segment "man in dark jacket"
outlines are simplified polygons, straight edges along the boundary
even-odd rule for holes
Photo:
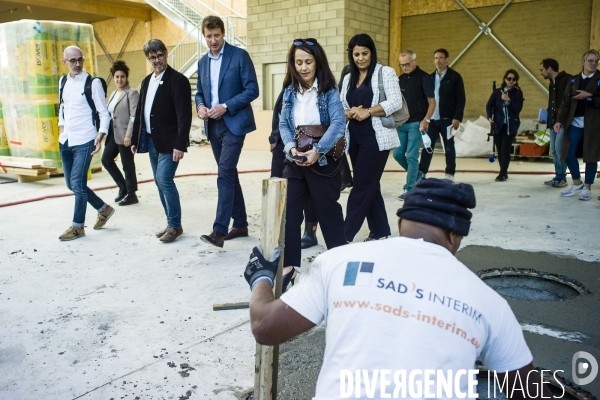
[[[596,50],[588,50],[583,56],[581,61],[582,67],[582,72],[570,79],[565,89],[561,106],[558,112],[554,130],[559,135],[564,126],[563,148],[561,159],[565,161],[574,180],[560,193],[564,197],[570,197],[578,194],[579,200],[591,200],[591,186],[594,181],[597,170],[597,164],[600,159],[600,136],[598,132],[600,128],[600,73],[597,69],[600,58],[600,53]],[[585,177],[582,183],[578,160],[576,156],[577,148],[583,141],[583,161],[585,165]]]
[[[181,208],[179,194],[174,182],[175,172],[189,145],[189,135],[192,117],[190,107],[191,89],[188,79],[183,75],[169,66],[167,62],[168,52],[163,42],[158,39],[150,39],[143,46],[144,52],[154,71],[142,81],[139,100],[135,117],[131,147],[133,152],[148,152],[155,182],[158,188],[160,199],[167,217],[167,227],[156,234],[163,243],[175,241],[183,232],[181,221]]]
[[[549,95],[547,111],[547,121],[539,121],[540,123],[545,124],[550,128],[550,147],[552,152],[555,169],[555,177],[543,183],[555,187],[562,187],[567,185],[566,178],[566,163],[561,160],[562,141],[563,135],[558,134],[554,131],[553,126],[556,120],[557,112],[561,105],[564,92],[568,82],[573,76],[563,71],[559,72],[559,65],[557,61],[551,58],[543,59],[540,65],[540,73],[544,78],[549,80]]]
[[[442,135],[445,150],[446,162],[445,178],[453,181],[456,168],[456,156],[455,145],[453,137],[448,137],[448,128],[451,124],[454,129],[458,129],[460,121],[462,121],[466,99],[463,80],[459,73],[448,67],[448,61],[449,54],[447,50],[442,48],[434,51],[434,61],[437,69],[430,75],[434,81],[435,109],[429,124],[429,128],[427,133],[431,140],[431,148],[434,148],[439,135]],[[421,160],[419,164],[419,174],[424,177],[428,171],[432,158],[432,154],[423,149],[421,155]]]
[[[403,202],[406,195],[414,186],[417,179],[420,144],[422,140],[420,131],[426,131],[436,106],[433,81],[429,75],[418,67],[416,54],[409,49],[401,53],[399,59],[399,65],[403,72],[399,78],[399,85],[409,110],[410,118],[401,126],[396,128],[400,142],[400,146],[393,150],[394,159],[407,171],[403,193],[398,197]]]
[[[248,223],[244,198],[237,171],[237,165],[246,135],[256,130],[256,126],[251,102],[259,96],[259,89],[255,68],[247,51],[226,42],[224,21],[218,16],[206,16],[202,23],[202,33],[210,50],[198,62],[198,71],[197,92],[195,98],[198,117],[205,121],[205,131],[210,142],[214,157],[218,165],[218,177],[217,182],[218,196],[216,214],[211,233],[200,237],[203,242],[222,248],[225,241],[248,236]]]

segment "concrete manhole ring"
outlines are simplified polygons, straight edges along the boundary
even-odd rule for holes
[[[539,300],[564,300],[573,298],[588,293],[584,285],[568,277],[547,272],[530,269],[516,268],[506,268],[502,269],[491,269],[479,271],[477,274],[487,285],[503,296],[520,299]]]

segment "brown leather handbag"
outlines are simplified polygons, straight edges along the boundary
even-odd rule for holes
[[[295,129],[294,142],[295,142],[297,151],[304,152],[311,150],[314,144],[318,143],[329,127],[329,125],[300,125]],[[341,158],[344,152],[346,145],[345,135],[342,136],[331,150],[325,155],[334,157],[337,159]]]

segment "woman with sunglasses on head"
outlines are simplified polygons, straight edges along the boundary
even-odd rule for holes
[[[328,154],[344,136],[344,113],[335,79],[330,69],[326,54],[316,39],[295,39],[287,55],[287,70],[283,85],[284,90],[279,128],[286,158],[283,177],[288,179],[287,191],[283,289],[291,281],[295,273],[294,267],[299,267],[301,260],[301,226],[303,218],[303,207],[308,199],[312,200],[321,228],[328,249],[345,244],[343,212],[339,202],[341,181],[340,170],[340,159]],[[308,150],[298,151],[295,138],[299,126],[307,130],[319,125],[323,126],[324,133],[319,141]]]
[[[520,123],[519,114],[523,107],[523,92],[518,86],[519,75],[515,69],[509,69],[505,73],[501,87],[495,90],[491,95],[486,106],[487,116],[490,122],[494,124],[494,140],[500,166],[500,172],[494,181],[499,182],[505,182],[508,178],[507,172],[510,162],[510,150],[517,134]],[[491,114],[494,109],[494,115]]]
[[[389,116],[402,107],[402,100],[398,80],[394,70],[378,63],[376,48],[372,38],[366,34],[357,34],[348,43],[348,58],[350,65],[350,72],[343,80],[341,98],[345,111],[350,139],[349,152],[354,174],[353,187],[348,199],[345,226],[345,237],[348,242],[352,241],[362,226],[366,217],[370,232],[365,241],[386,238],[391,232],[380,187],[380,181],[391,149],[400,145],[396,130],[384,127],[380,117]],[[379,103],[379,77],[381,73],[386,100]]]
[[[109,69],[117,88],[109,97],[107,104],[111,120],[102,158],[102,163],[119,188],[118,196],[114,199],[121,206],[131,205],[139,202],[136,194],[137,188],[137,182],[134,157],[130,147],[133,128],[133,121],[138,103],[139,95],[135,89],[130,88],[128,82],[129,68],[123,60],[116,60]],[[116,155],[120,155],[125,179],[115,162]]]

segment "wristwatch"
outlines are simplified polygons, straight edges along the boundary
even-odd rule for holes
[[[430,123],[430,119],[424,118],[424,120],[428,123]]]
[[[225,110],[227,110],[227,106],[224,102],[222,105]]]

